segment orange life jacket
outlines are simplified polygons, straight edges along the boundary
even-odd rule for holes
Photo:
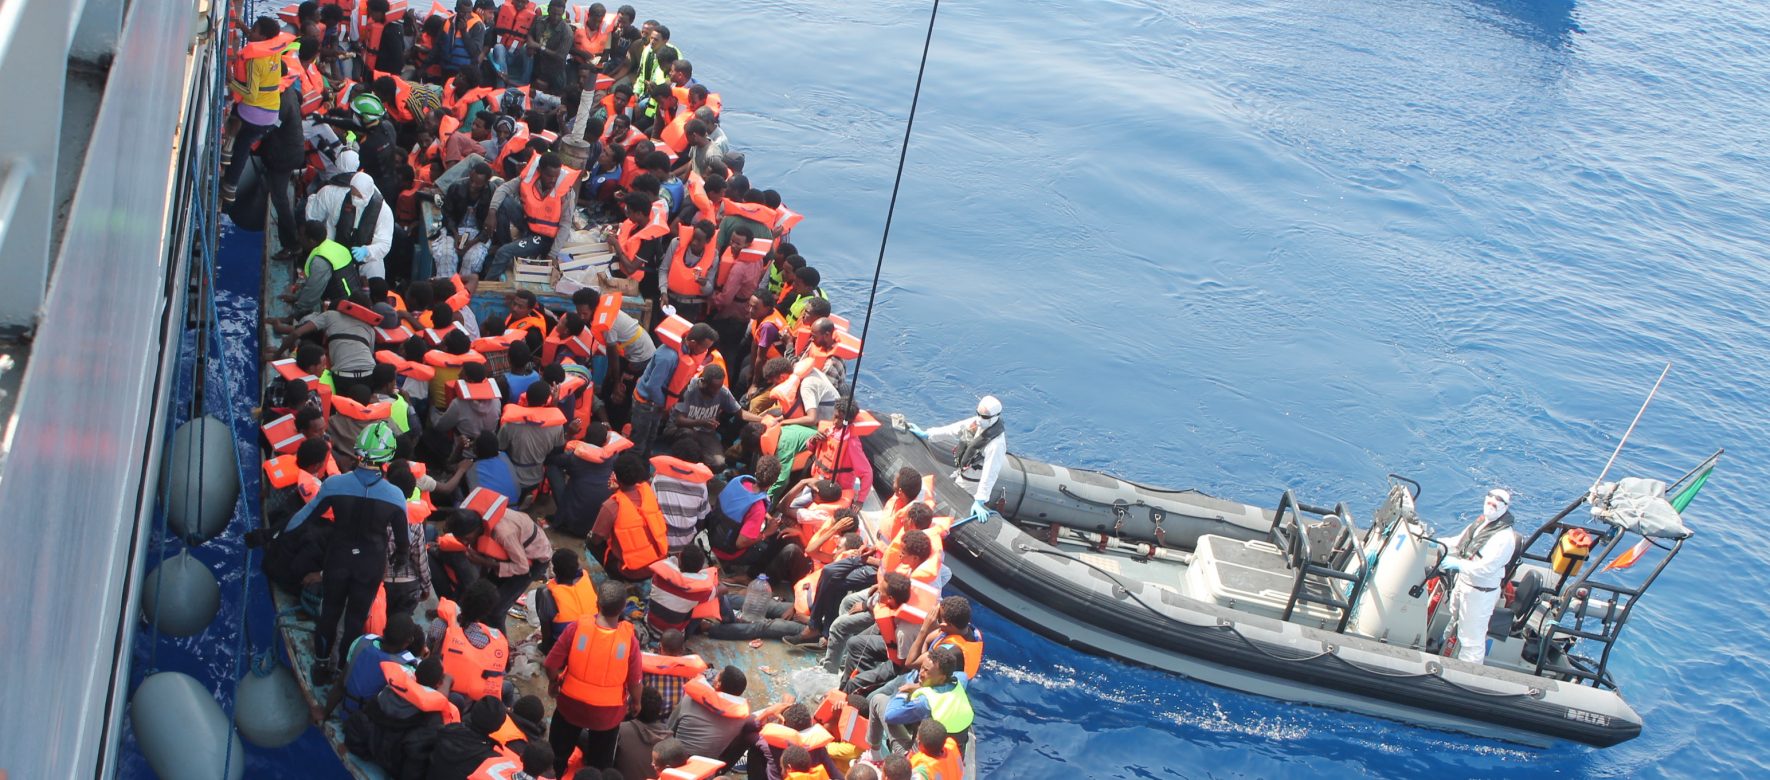
[[[599,296],[596,306],[592,313],[591,322],[586,325],[592,336],[592,342],[599,342],[603,341],[619,315],[625,298],[621,293],[609,292]]]
[[[587,705],[603,707],[619,706],[626,703],[629,657],[634,637],[633,624],[621,620],[614,629],[606,629],[597,624],[595,615],[578,619],[575,636],[567,658],[559,693]]]
[[[562,218],[564,198],[579,177],[581,171],[561,165],[554,184],[546,193],[539,190],[539,170],[541,155],[533,155],[521,175],[520,194],[529,232],[542,236],[553,237],[557,234]]]
[[[787,325],[784,317],[771,308],[766,316],[761,320],[750,320],[748,331],[752,346],[758,343],[760,327],[765,324],[772,323],[776,326],[779,334],[774,342],[765,352],[763,356],[764,360],[776,358],[783,355],[781,348],[782,342],[787,335]]]
[[[447,325],[440,328],[434,327],[425,328],[424,333],[426,340],[430,342],[433,347],[441,347],[445,338],[453,332],[457,326],[452,322]]]
[[[612,432],[604,445],[594,445],[580,440],[568,441],[565,446],[565,450],[568,454],[590,463],[604,463],[633,446],[633,441]]]
[[[375,359],[379,362],[392,366],[398,375],[424,382],[428,382],[435,377],[435,368],[415,361],[410,361],[389,350],[379,350],[374,353]]]
[[[907,755],[913,771],[918,770],[924,773],[928,780],[963,780],[963,761],[956,741],[949,737],[944,744],[942,755],[937,758],[923,753],[919,745],[916,750]]]
[[[725,206],[725,212],[727,216],[737,216],[754,221],[765,227],[771,227],[777,223],[778,217],[776,211],[763,204],[757,203],[739,203],[728,199]]]
[[[504,424],[523,423],[535,424],[543,428],[560,427],[564,426],[567,420],[563,412],[555,406],[529,407],[514,403],[505,406],[501,415],[500,422]]]
[[[499,9],[495,19],[495,30],[500,32],[500,42],[507,47],[514,47],[524,42],[537,14],[537,7],[532,1],[520,11],[516,10],[514,2],[505,2]]]
[[[741,719],[749,717],[750,709],[747,700],[740,696],[717,691],[703,677],[696,677],[688,680],[684,687],[684,694],[692,701],[708,709],[718,716],[730,719]]]
[[[812,769],[807,771],[783,771],[783,780],[830,780],[830,776],[826,767],[821,765],[814,765]]]
[[[440,714],[445,724],[461,722],[458,708],[442,693],[418,683],[412,670],[396,661],[381,661],[380,667],[388,686],[401,699],[420,711]]]
[[[798,224],[804,220],[802,215],[782,205],[777,210],[777,221],[773,226],[776,237],[784,237]]]
[[[724,251],[716,281],[717,285],[724,285],[733,269],[744,264],[760,263],[764,261],[768,250],[761,241],[752,241],[747,245],[741,248],[734,245],[728,245]]]
[[[494,172],[501,176],[505,170],[505,162],[510,155],[526,148],[530,137],[530,132],[525,122],[515,122],[515,129],[511,136],[500,149],[493,164]]]
[[[858,709],[848,704],[846,694],[834,689],[827,695],[814,714],[815,720],[819,722],[833,722],[835,727],[834,735],[837,740],[850,744],[861,750],[865,750],[871,747],[866,735],[870,724],[868,718]]]
[[[669,455],[659,455],[651,458],[650,462],[657,474],[682,481],[705,485],[713,476],[711,469],[704,464],[688,462]]]
[[[317,58],[312,65],[301,68],[300,73],[302,84],[302,94],[303,98],[300,109],[301,116],[307,117],[319,112],[324,108],[324,82],[318,67]]]
[[[341,313],[378,328],[383,320],[382,315],[371,308],[363,306],[351,300],[343,299],[338,302],[337,310]]]
[[[700,299],[705,296],[704,286],[714,259],[717,255],[716,245],[717,235],[710,236],[699,249],[692,254],[688,251],[695,232],[692,225],[682,225],[671,260],[667,281],[669,293],[685,299]],[[695,261],[693,265],[689,263],[691,259]]]
[[[393,328],[375,328],[377,344],[390,345],[403,343],[416,335],[410,326],[402,322]]]
[[[922,625],[938,608],[941,590],[930,580],[911,576],[911,596],[909,601],[899,607],[895,613],[896,620],[912,625]]]
[[[585,616],[593,616],[596,612],[596,587],[588,573],[581,573],[578,579],[570,584],[563,584],[552,578],[548,579],[545,585],[555,604],[556,614],[553,621],[557,626],[576,621]]]
[[[388,420],[391,416],[393,405],[391,401],[376,402],[366,405],[362,404],[344,396],[334,396],[332,400],[332,410],[350,419],[362,422],[371,422]]]
[[[496,755],[484,760],[473,773],[467,776],[466,780],[508,780],[522,774],[523,763],[518,755],[506,748],[499,745]]]
[[[691,756],[686,764],[681,767],[663,769],[658,776],[660,780],[707,780],[722,770],[725,766],[725,762],[716,759],[700,756]]]
[[[556,325],[543,341],[542,364],[552,364],[558,356],[558,350],[562,348],[581,363],[587,363],[593,357],[596,347],[593,337],[588,328],[581,329],[576,335],[568,337],[564,335],[561,325]]]
[[[459,368],[469,363],[486,363],[485,357],[481,354],[471,350],[466,353],[457,355],[437,350],[431,350],[425,353],[424,360],[425,364],[438,368]]]
[[[709,664],[697,655],[672,656],[650,653],[642,653],[642,673],[650,675],[659,675],[687,679],[699,676],[709,668]]]
[[[762,727],[760,736],[770,746],[779,750],[794,746],[803,747],[809,751],[825,747],[834,740],[833,735],[820,725],[815,725],[803,730],[796,730],[779,723],[771,723]]]
[[[920,495],[905,501],[900,499],[895,492],[886,502],[883,514],[885,521],[881,529],[882,538],[895,539],[905,526],[907,514],[910,506],[919,502],[927,506],[932,511],[935,507],[934,475],[923,475]]]
[[[470,491],[462,502],[462,508],[472,510],[479,514],[485,521],[484,532],[474,545],[477,550],[499,561],[510,560],[508,551],[493,538],[493,529],[508,516],[508,498],[501,494],[481,487]]]
[[[296,485],[304,503],[311,501],[320,489],[320,478],[298,467],[295,456],[291,454],[286,454],[264,461],[263,466],[268,484],[275,489],[283,489]],[[328,510],[327,517],[332,516]]]
[[[478,382],[470,382],[458,379],[448,386],[455,397],[469,401],[500,400],[500,392],[495,384],[490,380]]]
[[[508,658],[508,643],[503,634],[494,628],[481,624],[481,628],[492,639],[484,648],[475,648],[468,639],[463,628],[459,623],[459,608],[452,600],[439,599],[436,614],[445,621],[446,629],[441,648],[443,668],[453,680],[452,690],[473,701],[489,696],[500,696]]]
[[[968,680],[974,680],[980,669],[984,646],[982,632],[974,626],[970,627],[978,638],[974,640],[957,634],[942,632],[930,642],[929,647],[951,646],[958,648],[962,653],[964,670]]]
[[[628,489],[615,490],[612,497],[616,502],[617,513],[614,521],[612,550],[619,550],[622,569],[634,572],[644,570],[654,562],[663,558],[668,552],[666,539],[667,527],[651,486],[647,483],[640,483],[630,488],[638,494],[638,501],[628,494]]]
[[[261,425],[261,429],[275,452],[282,454],[293,454],[305,438],[296,427],[294,414],[286,414]]]
[[[490,735],[491,740],[504,748],[510,748],[510,743],[519,741],[526,742],[531,738],[507,714],[501,727]]]

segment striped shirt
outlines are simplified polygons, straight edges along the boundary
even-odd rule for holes
[[[689,542],[697,532],[700,521],[711,512],[705,484],[685,481],[659,475],[653,478],[651,483],[661,511],[668,527],[667,532],[668,546],[673,551],[678,550]]]

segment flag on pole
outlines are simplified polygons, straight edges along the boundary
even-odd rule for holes
[[[1620,555],[1604,568],[1603,571],[1619,570],[1629,568],[1638,562],[1649,546],[1649,540],[1643,536],[1632,548]]]
[[[1674,496],[1670,499],[1670,503],[1675,510],[1682,513],[1694,497],[1706,484],[1716,464],[1712,459],[1708,466],[1688,484]]]

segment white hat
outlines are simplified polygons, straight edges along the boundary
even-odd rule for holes
[[[355,173],[361,169],[360,157],[357,151],[347,148],[339,153],[336,158],[336,164],[339,171]]]
[[[979,399],[976,409],[978,417],[989,419],[998,416],[1002,413],[1003,407],[1000,401],[995,397],[991,395],[986,395]]]

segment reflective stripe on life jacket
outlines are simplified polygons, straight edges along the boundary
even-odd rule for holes
[[[500,400],[501,396],[500,392],[495,384],[489,380],[478,382],[469,382],[465,380],[457,380],[449,385],[458,398],[470,401]]]
[[[262,429],[267,440],[271,445],[274,452],[287,454],[295,452],[305,437],[296,427],[295,419],[293,414],[286,414],[262,425]]]
[[[631,623],[621,620],[614,629],[605,629],[598,624],[594,615],[578,619],[575,636],[566,660],[559,693],[589,706],[608,707],[620,706],[626,702],[628,669],[635,631]]]
[[[377,345],[392,345],[401,344],[413,338],[416,334],[411,327],[402,322],[393,328],[375,328]]]

